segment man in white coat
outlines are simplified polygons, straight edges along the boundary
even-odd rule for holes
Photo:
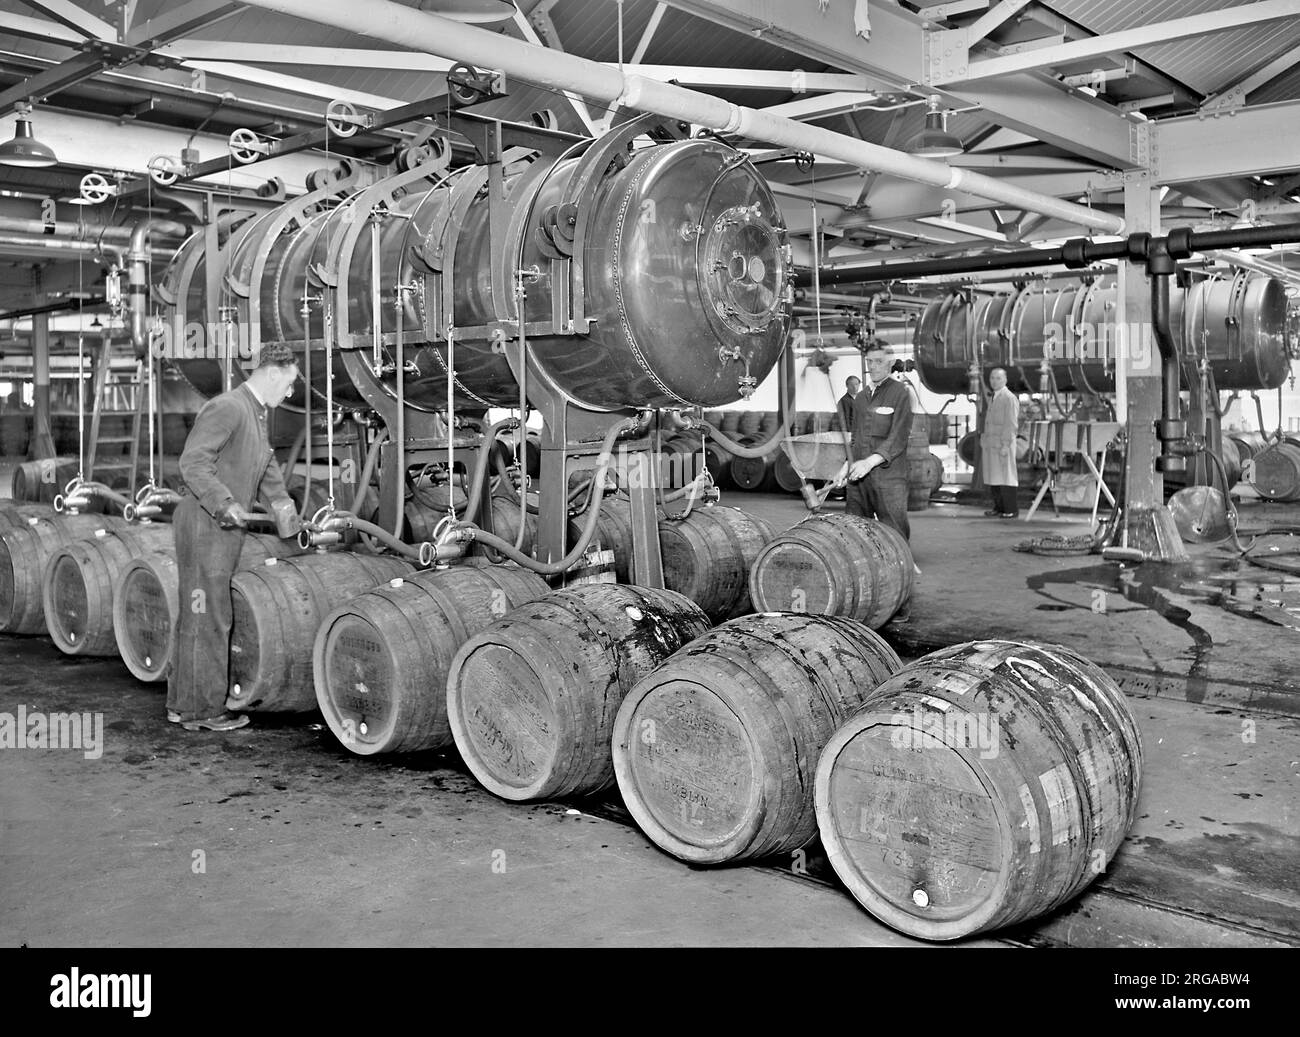
[[[1003,368],[995,368],[989,373],[989,384],[993,392],[986,409],[984,426],[981,438],[981,472],[983,480],[992,493],[993,506],[985,515],[1013,518],[1018,515],[1017,491],[1018,487],[1016,440],[1019,424],[1019,404],[1017,396],[1007,388],[1007,374]]]

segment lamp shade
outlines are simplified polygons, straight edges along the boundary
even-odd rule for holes
[[[912,141],[907,149],[909,153],[923,157],[937,158],[950,157],[963,154],[965,150],[963,142],[956,136],[946,130],[946,114],[933,104],[925,117],[925,127]]]
[[[0,164],[32,168],[48,167],[57,164],[57,159],[52,149],[34,138],[30,120],[21,114],[15,121],[15,137],[0,145]]]

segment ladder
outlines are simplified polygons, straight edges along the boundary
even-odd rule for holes
[[[111,340],[105,338],[96,357],[92,389],[93,408],[86,442],[85,477],[111,485],[124,475],[127,489],[134,491],[140,483],[139,471],[142,459],[147,464],[147,445],[142,447],[141,434],[147,427],[148,404],[146,383],[143,378],[143,361],[137,361],[134,373],[127,379],[116,378],[112,368],[114,353]]]

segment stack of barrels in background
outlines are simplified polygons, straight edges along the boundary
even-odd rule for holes
[[[719,487],[761,492],[799,493],[802,481],[785,451],[779,449],[763,458],[744,458],[731,455],[725,448],[710,439],[706,445],[707,463]],[[942,485],[943,469],[940,459],[929,451],[929,446],[945,444],[949,435],[946,416],[914,412],[907,458],[909,473],[909,511],[928,507],[931,494]],[[779,428],[779,414],[775,412],[726,410],[705,412],[703,419],[743,446],[752,446],[768,439]],[[844,431],[837,411],[797,411],[790,428],[790,436]]]

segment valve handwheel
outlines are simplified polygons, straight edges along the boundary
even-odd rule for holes
[[[267,153],[267,147],[256,133],[246,128],[238,128],[230,133],[229,144],[231,153],[235,160],[243,164],[248,164],[254,162]]]
[[[105,177],[98,173],[91,172],[85,175],[80,182],[80,197],[89,204],[99,204],[108,199],[114,191]]]
[[[357,132],[360,120],[356,109],[351,103],[341,100],[334,100],[329,103],[326,110],[326,124],[332,134],[339,137],[350,137]]]
[[[149,160],[147,167],[149,175],[154,182],[161,186],[170,186],[176,183],[183,167],[178,159],[169,155],[161,154],[155,156]]]

